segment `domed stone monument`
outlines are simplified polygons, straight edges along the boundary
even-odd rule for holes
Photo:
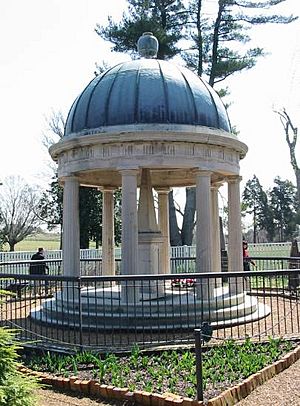
[[[113,190],[122,187],[122,210],[121,275],[170,274],[168,193],[172,187],[196,186],[196,272],[209,274],[221,271],[221,257],[218,206],[218,188],[226,183],[228,187],[228,271],[242,271],[242,264],[239,161],[246,155],[247,147],[231,131],[227,112],[216,92],[204,81],[188,69],[163,60],[156,59],[158,41],[151,33],[145,33],[138,42],[141,59],[120,63],[93,79],[74,102],[67,118],[64,137],[50,148],[50,154],[58,164],[58,177],[64,188],[63,219],[63,273],[67,276],[80,276],[79,224],[79,185],[101,188],[103,193],[102,276],[115,275],[114,242]],[[92,313],[96,315],[95,326],[130,328],[130,318],[134,319],[134,328],[156,328],[160,322],[175,329],[174,314],[179,313],[178,326],[187,326],[191,305],[199,314],[199,324],[203,318],[218,326],[241,323],[265,316],[269,310],[243,292],[243,281],[241,277],[225,286],[220,279],[217,285],[207,279],[195,284],[196,288],[190,291],[174,292],[166,282],[160,285],[142,284],[140,288],[123,284],[97,289],[96,296],[87,288],[81,291],[79,298],[82,306],[82,323],[91,326]],[[34,317],[63,324],[71,322],[63,318],[63,312],[67,310],[69,319],[76,323],[78,313],[71,300],[62,291],[35,313]],[[166,309],[172,304],[172,324],[168,319],[168,310],[161,319],[158,308],[158,300],[163,300]],[[158,193],[158,221],[154,204],[153,189]],[[124,310],[127,315],[123,322],[119,315]]]

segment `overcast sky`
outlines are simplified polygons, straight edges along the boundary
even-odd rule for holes
[[[50,116],[52,110],[62,110],[66,115],[72,102],[94,76],[95,63],[106,59],[111,65],[124,60],[124,56],[111,54],[109,44],[103,41],[94,31],[96,23],[105,24],[108,15],[113,15],[115,19],[120,19],[126,0],[10,0],[0,2],[0,36],[1,40],[0,69],[1,145],[0,153],[1,177],[20,174],[31,182],[45,184],[50,172],[47,168],[48,155],[42,144],[42,134],[45,129],[45,118]],[[274,106],[278,108],[285,107],[289,110],[296,125],[300,125],[300,21],[287,26],[270,25],[256,30],[252,33],[255,44],[265,47],[270,54],[259,61],[256,67],[250,71],[236,76],[227,83],[231,90],[231,99],[233,103],[229,110],[230,120],[240,131],[239,139],[249,145],[249,151],[246,157],[241,163],[241,174],[244,182],[256,174],[265,188],[270,187],[276,175],[295,181],[289,160],[289,153],[280,122],[272,110]],[[300,14],[300,0],[287,0],[280,12]],[[300,165],[300,140],[297,147],[298,162]]]

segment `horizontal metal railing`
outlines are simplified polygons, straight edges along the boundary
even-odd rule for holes
[[[288,338],[300,337],[300,324],[299,285],[300,273],[299,269],[290,269],[249,272],[205,273],[181,273],[165,275],[107,276],[83,276],[75,278],[53,275],[42,276],[0,272],[1,289],[7,293],[1,300],[1,325],[19,329],[19,340],[44,348],[57,348],[67,350],[88,349],[96,349],[100,351],[114,351],[130,349],[136,343],[142,348],[150,348],[166,345],[180,345],[192,343],[194,339],[193,330],[199,327],[204,319],[213,326],[212,340],[231,338],[243,339],[249,336],[258,339],[284,336]],[[215,294],[206,296],[208,291]]]

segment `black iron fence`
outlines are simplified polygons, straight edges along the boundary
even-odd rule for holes
[[[58,275],[61,270],[61,261],[47,261],[49,268],[49,275],[28,275],[28,260],[26,265],[27,273],[19,271],[25,269],[24,263],[0,263],[0,277],[1,289],[5,293],[1,300],[1,325],[19,329],[19,339],[29,344],[46,348],[56,348],[68,350],[93,349],[104,351],[115,351],[129,349],[136,343],[142,348],[152,348],[157,346],[190,344],[194,342],[194,329],[199,328],[204,320],[213,328],[212,340],[228,338],[243,339],[249,336],[255,339],[262,340],[270,336],[291,338],[300,337],[299,269],[285,269],[249,272],[215,273],[209,274],[192,272],[195,261],[188,258],[184,266],[185,273],[178,273],[183,263],[182,259],[172,275],[107,276],[91,275],[97,268],[92,268],[100,261],[83,261],[85,267],[89,266],[90,275],[74,278]],[[288,268],[295,259],[291,258],[272,259],[263,258],[264,263]]]

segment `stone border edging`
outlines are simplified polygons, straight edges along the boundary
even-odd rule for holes
[[[170,393],[159,394],[138,390],[131,391],[127,388],[119,388],[111,385],[101,384],[96,380],[81,380],[74,376],[67,378],[56,376],[46,373],[34,371],[21,365],[18,370],[23,373],[37,378],[43,384],[50,385],[61,390],[70,391],[87,395],[91,395],[109,400],[114,400],[133,402],[145,406],[204,406],[203,402],[184,397]],[[250,394],[253,390],[290,366],[295,362],[300,359],[300,346],[286,354],[279,360],[257,372],[246,379],[242,382],[224,391],[216,397],[208,400],[207,406],[232,406]]]
[[[171,393],[159,394],[138,390],[131,391],[127,388],[119,388],[112,385],[101,384],[96,380],[81,380],[74,376],[67,378],[59,376],[54,376],[50,374],[31,370],[31,369],[21,366],[19,369],[20,372],[38,379],[42,384],[49,385],[61,390],[70,391],[87,395],[91,395],[105,399],[110,400],[128,401],[134,403],[146,406],[204,406],[204,402],[194,400],[187,397],[183,397]]]

